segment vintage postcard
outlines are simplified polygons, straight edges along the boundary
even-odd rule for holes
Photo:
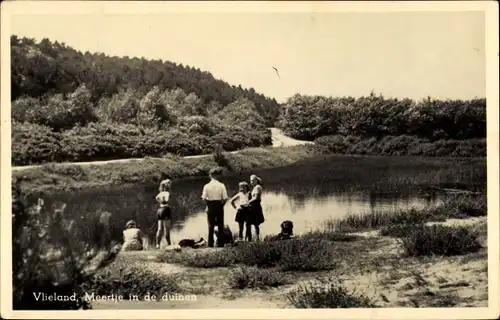
[[[315,2],[33,1],[6,1],[1,4],[1,231],[1,317],[8,319],[492,319],[499,318],[499,124],[498,3],[494,1],[394,2]]]

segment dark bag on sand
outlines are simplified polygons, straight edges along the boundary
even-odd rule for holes
[[[233,237],[232,232],[228,226],[225,226],[223,230],[222,235],[223,243],[226,244],[234,244],[234,240]],[[217,238],[217,243],[219,243],[220,239],[220,234],[217,229],[215,232],[214,232]]]
[[[204,240],[202,237],[199,241],[195,241],[194,239],[183,239],[180,241],[179,242],[179,246],[182,247],[186,247],[195,248],[201,244]]]

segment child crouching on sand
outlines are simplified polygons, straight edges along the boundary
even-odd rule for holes
[[[138,251],[143,250],[142,235],[141,230],[137,226],[135,220],[131,220],[126,223],[126,228],[123,232],[124,242],[122,248],[123,251]]]

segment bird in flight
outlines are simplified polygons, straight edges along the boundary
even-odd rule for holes
[[[273,66],[273,68],[275,71],[278,77],[279,79],[280,77],[280,76],[277,68]]]

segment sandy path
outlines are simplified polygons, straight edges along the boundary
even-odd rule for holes
[[[309,144],[313,142],[297,140],[289,137],[283,134],[281,130],[276,128],[270,128],[272,136],[272,147],[282,147]],[[124,163],[139,162],[144,160],[146,158],[129,158],[125,159],[121,159],[100,161],[81,162],[61,163],[55,164],[60,166],[71,165],[78,165],[82,166],[93,165],[98,165],[116,163]],[[27,166],[20,166],[12,167],[12,171],[21,171],[38,167],[40,167],[43,165],[31,165]],[[199,158],[208,157],[212,155],[196,155],[194,156],[187,156],[183,158]],[[148,157],[148,159],[163,159],[158,157]],[[241,150],[237,151],[228,152],[233,154],[243,151]]]
[[[194,288],[206,285],[209,285],[209,292],[186,294],[171,293],[175,299],[167,301],[133,301],[127,300],[119,302],[109,301],[101,301],[92,303],[93,309],[100,310],[123,310],[144,309],[148,310],[159,309],[204,309],[221,308],[226,309],[281,308],[290,307],[287,303],[281,296],[280,289],[277,288],[268,290],[253,290],[249,289],[232,291],[227,289],[225,285],[220,286],[215,284],[220,283],[225,275],[224,268],[202,269],[155,261],[157,251],[140,251],[138,252],[121,252],[117,259],[118,263],[138,266],[149,269],[153,272],[159,272],[175,276],[183,288]],[[207,279],[208,283],[193,281],[197,278],[203,278]]]

